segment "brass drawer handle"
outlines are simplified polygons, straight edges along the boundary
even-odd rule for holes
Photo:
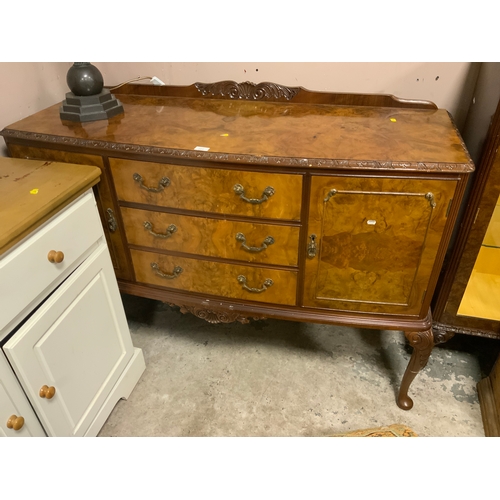
[[[170,184],[170,179],[167,177],[163,177],[158,183],[158,187],[156,188],[146,186],[143,184],[143,180],[141,175],[137,173],[134,173],[133,176],[134,181],[138,182],[141,188],[142,188],[148,191],[157,193],[163,191],[166,186],[167,188]]]
[[[309,237],[310,241],[307,248],[307,254],[309,258],[312,258],[316,256],[317,250],[316,239],[316,235],[312,233]]]
[[[240,274],[237,278],[238,282],[241,284],[244,289],[250,292],[255,293],[260,293],[265,291],[269,287],[273,285],[275,283],[270,279],[265,279],[264,284],[263,282],[262,288],[252,288],[247,286],[246,282],[247,280],[245,276],[241,275]]]
[[[260,252],[264,250],[270,245],[274,244],[275,240],[272,236],[267,236],[264,240],[261,246],[262,247],[251,247],[246,244],[246,238],[243,233],[238,232],[235,237],[237,241],[242,242],[241,247],[250,252],[254,252],[255,253]]]
[[[53,386],[49,387],[45,385],[40,389],[39,394],[40,398],[43,398],[50,399],[55,395],[56,391],[56,390]]]
[[[54,263],[61,263],[64,259],[64,253],[60,251],[50,250],[47,256],[49,262]]]
[[[23,426],[25,421],[23,417],[21,416],[11,415],[6,424],[7,428],[12,429],[16,431],[20,430]]]
[[[165,233],[157,233],[153,231],[153,226],[149,221],[145,221],[143,225],[146,230],[155,237],[165,239],[170,237],[173,233],[177,231],[177,227],[173,224],[169,225],[166,230]]]
[[[246,198],[245,195],[243,186],[240,184],[236,184],[233,188],[234,192],[243,200],[249,203],[254,204],[260,204],[268,200],[270,196],[272,196],[275,192],[274,188],[270,186],[266,187],[260,199],[254,199]]]
[[[152,262],[150,267],[154,270],[155,274],[162,278],[169,279],[173,279],[179,276],[183,271],[183,269],[179,266],[175,266],[172,274],[167,274],[160,270],[159,266],[156,262]]]

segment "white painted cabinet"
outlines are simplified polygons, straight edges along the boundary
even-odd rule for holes
[[[97,434],[118,400],[129,396],[145,368],[142,351],[133,346],[111,261],[92,192],[88,191],[10,252],[0,259],[0,287],[5,298],[15,291],[17,298],[10,298],[9,308],[3,310],[0,316],[0,332],[4,338],[0,363],[0,435],[93,436]],[[17,431],[6,426],[12,415],[23,416],[25,425]],[[51,262],[47,257],[51,250],[63,252],[62,262]]]
[[[22,437],[38,437],[46,435],[39,421],[9,365],[5,357],[0,354],[0,437],[13,437],[17,436]]]

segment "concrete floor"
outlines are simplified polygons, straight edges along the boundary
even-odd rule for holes
[[[263,320],[244,325],[238,323],[213,325],[160,302],[122,295],[134,345],[143,349],[147,369],[128,400],[120,400],[100,432],[100,436],[322,436],[397,423],[408,425],[420,436],[484,436],[476,383],[488,374],[499,351],[500,342],[474,337],[457,336],[445,345],[434,349],[427,367],[417,376],[409,390],[415,406],[409,411],[400,410],[394,401],[411,353],[402,332],[369,330],[273,320]]]

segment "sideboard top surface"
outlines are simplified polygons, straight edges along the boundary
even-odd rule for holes
[[[401,109],[389,107],[345,106],[304,103],[260,102],[240,100],[143,96],[114,93],[124,105],[124,113],[108,120],[85,123],[62,121],[59,116],[60,103],[10,125],[0,133],[7,138],[41,141],[126,152],[198,159],[212,161],[327,168],[363,168],[469,172],[473,170],[473,163],[453,122],[445,109]]]

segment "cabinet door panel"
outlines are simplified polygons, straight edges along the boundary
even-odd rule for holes
[[[88,427],[133,354],[133,348],[107,248],[103,245],[55,291],[40,308],[4,347],[6,354],[14,368],[26,393],[50,436],[82,436]],[[56,387],[55,395],[50,399],[40,397],[39,392],[43,385]]]
[[[316,256],[307,260],[306,269],[305,305],[370,312],[415,314],[419,313],[432,271],[446,221],[446,212],[456,186],[456,181],[376,178],[316,177],[312,183],[308,235],[315,234]]]

